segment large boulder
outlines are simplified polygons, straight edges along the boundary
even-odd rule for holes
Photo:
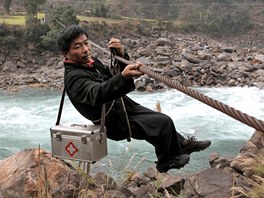
[[[240,172],[247,177],[250,177],[254,172],[254,164],[258,163],[258,156],[263,155],[264,151],[264,136],[263,132],[257,131],[255,131],[255,132],[248,142],[247,143],[241,150],[239,154],[231,163],[231,167],[239,172]]]
[[[223,169],[222,169],[211,168],[206,170],[192,176],[187,179],[186,182],[184,190],[186,197],[191,198],[201,197],[206,198],[210,198],[221,197],[225,198],[230,197],[237,195],[238,197],[239,193],[235,191],[232,187],[235,187],[248,188],[250,185],[246,178],[238,174],[233,175],[233,174],[228,173]]]
[[[59,197],[74,197],[74,193],[77,192],[81,184],[82,179],[81,179],[80,175],[71,169],[62,161],[51,156],[51,154],[40,149],[26,149],[11,156],[5,159],[0,161],[0,197],[16,198],[21,197]]]

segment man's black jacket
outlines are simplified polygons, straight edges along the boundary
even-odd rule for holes
[[[131,78],[125,80],[120,73],[114,76],[111,74],[110,70],[106,67],[97,59],[93,57],[94,63],[92,67],[68,62],[64,61],[65,72],[64,79],[65,89],[68,96],[73,105],[77,110],[81,114],[86,118],[92,121],[100,119],[102,110],[102,105],[106,103],[106,113],[115,99],[114,105],[110,112],[106,117],[106,121],[105,122],[107,130],[107,137],[114,140],[120,140],[129,138],[129,132],[124,110],[120,98],[122,97],[127,111],[137,111],[138,104],[125,95],[134,90],[135,86],[133,79]],[[123,70],[126,65],[121,65]],[[94,124],[98,124],[101,122],[94,122]]]

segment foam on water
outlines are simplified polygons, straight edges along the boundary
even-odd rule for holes
[[[179,171],[192,172],[208,166],[208,157],[211,152],[215,152],[225,155],[234,155],[238,153],[240,148],[250,137],[253,133],[254,129],[238,121],[215,109],[176,90],[169,90],[169,91],[150,93],[133,92],[128,95],[137,102],[151,109],[155,109],[158,100],[161,106],[162,112],[171,116],[179,132],[186,136],[194,135],[201,139],[212,139],[212,145],[208,150],[191,155],[191,161],[184,169]],[[61,91],[54,91],[26,89],[19,93],[9,93],[0,89],[0,159],[8,156],[23,149],[36,147],[40,144],[41,147],[50,151],[50,127],[54,126],[56,121],[61,95]],[[264,119],[264,91],[256,88],[243,88],[235,87],[233,88],[197,88],[196,90],[210,97],[259,119]],[[126,164],[133,155],[135,161],[134,165],[143,158],[145,158],[144,162],[137,169],[145,171],[146,167],[153,165],[156,160],[153,147],[144,141],[131,140],[131,142],[123,141],[117,142],[108,140],[108,156],[94,165],[99,164],[105,165],[109,171],[109,162],[113,168],[112,172],[118,172],[118,167]],[[91,123],[79,114],[74,108],[66,96],[66,99],[61,119],[61,123]]]
[[[252,133],[253,129],[229,116],[223,113],[218,111],[212,107],[205,104],[182,93],[176,90],[172,90],[164,93],[155,93],[141,97],[139,93],[134,92],[130,96],[139,103],[144,104],[148,107],[153,109],[157,101],[160,101],[162,112],[172,117],[179,132],[190,135],[193,134],[204,138],[212,136],[213,138],[220,139],[226,139],[226,134],[231,139],[247,139]],[[216,88],[212,89],[208,88],[201,88],[196,90],[212,98],[243,112],[255,117],[259,119],[264,118],[264,112],[262,107],[264,102],[264,95],[263,91],[256,88],[241,88],[238,87],[234,88]]]

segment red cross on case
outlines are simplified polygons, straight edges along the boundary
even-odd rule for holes
[[[65,148],[66,152],[71,156],[73,156],[78,152],[78,148],[72,143],[74,142],[69,142]]]

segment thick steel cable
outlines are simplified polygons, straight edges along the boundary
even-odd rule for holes
[[[141,66],[138,70],[157,80],[162,82],[172,88],[174,88],[200,101],[220,111],[241,122],[255,129],[264,133],[264,121],[261,120],[242,112],[219,101],[209,97],[199,92],[185,86],[174,80],[161,75],[157,73],[156,73],[146,66],[142,67]],[[126,64],[132,64],[135,62],[132,62],[118,56],[114,56],[114,58]],[[109,55],[111,54],[111,52],[103,48],[92,42],[91,43],[91,44],[105,53]]]

